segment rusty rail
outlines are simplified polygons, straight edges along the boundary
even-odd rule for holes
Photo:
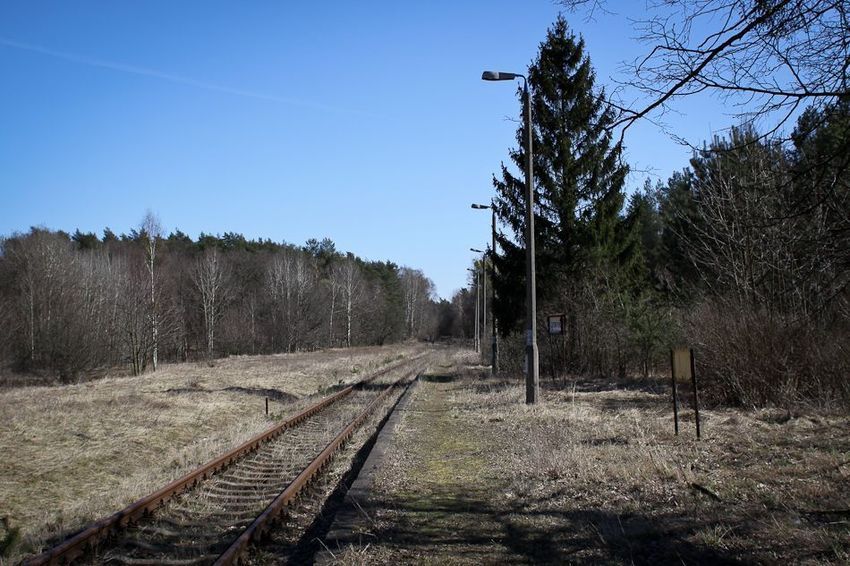
[[[85,554],[88,549],[109,536],[116,531],[152,512],[166,501],[200,482],[276,437],[286,430],[294,427],[352,392],[356,387],[366,384],[383,375],[417,358],[413,358],[379,371],[372,376],[345,388],[298,413],[294,416],[253,437],[246,442],[174,481],[157,491],[140,499],[116,513],[95,522],[51,549],[33,557],[24,560],[20,566],[34,566],[68,564]]]
[[[226,566],[238,564],[252,542],[258,541],[272,525],[274,521],[286,507],[292,503],[302,490],[329,462],[339,448],[352,436],[355,431],[393,390],[406,379],[402,378],[389,386],[340,432],[308,466],[298,475],[230,546],[215,562],[213,566]]]

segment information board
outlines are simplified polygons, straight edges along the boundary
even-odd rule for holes
[[[692,379],[691,350],[687,348],[678,348],[673,350],[672,363],[673,377],[678,381],[691,381]]]

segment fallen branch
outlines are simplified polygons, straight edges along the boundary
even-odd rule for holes
[[[695,482],[692,482],[688,484],[691,488],[706,495],[719,502],[722,500],[719,495],[710,489],[699,484]]]

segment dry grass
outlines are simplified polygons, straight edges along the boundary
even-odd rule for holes
[[[409,345],[272,356],[239,356],[217,361],[212,367],[206,364],[165,364],[157,373],[136,377],[107,378],[78,385],[0,389],[0,447],[0,516],[8,517],[11,527],[20,529],[24,539],[15,553],[37,550],[48,540],[115,510],[148,493],[270,425],[264,413],[264,397],[271,397],[270,409],[273,414],[289,414],[308,404],[308,397],[336,384],[354,381],[393,361],[414,355],[422,346]]]
[[[850,417],[838,415],[726,410],[702,411],[704,440],[695,441],[692,414],[686,413],[679,438],[673,435],[670,401],[657,385],[624,382],[601,387],[581,386],[564,390],[544,390],[542,405],[526,407],[522,385],[491,380],[458,370],[458,381],[422,383],[389,451],[375,491],[382,508],[370,530],[369,543],[339,555],[341,563],[415,562],[420,563],[570,562],[637,563],[730,563],[737,562],[848,563],[850,554]]]

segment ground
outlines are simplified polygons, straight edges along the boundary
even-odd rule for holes
[[[772,410],[704,409],[702,441],[695,440],[693,415],[685,409],[680,436],[675,436],[666,381],[640,380],[544,383],[541,405],[527,406],[519,379],[495,379],[469,353],[447,358],[415,386],[371,489],[374,509],[360,527],[359,543],[333,555],[340,563],[778,563],[850,563],[850,416],[837,414]],[[317,393],[414,354],[419,345],[277,356],[237,357],[206,364],[177,364],[138,378],[108,378],[75,386],[0,388],[0,546],[16,528],[22,534],[17,553],[117,509],[270,425],[263,402],[270,397],[272,417],[294,412]]]
[[[418,344],[387,347],[340,349],[320,352],[263,356],[235,356],[208,363],[163,364],[157,372],[135,377],[111,377],[74,385],[0,388],[0,520],[0,544],[11,533],[18,532],[21,543],[6,551],[12,558],[115,511],[162,486],[270,426],[275,419],[299,410],[325,389],[358,380],[365,375],[423,349]],[[265,415],[265,398],[269,398],[271,416]]]
[[[685,412],[680,436],[673,436],[672,411],[664,381],[575,383],[563,388],[545,384],[540,406],[526,406],[521,383],[488,378],[486,370],[453,370],[427,377],[421,382],[395,433],[372,489],[372,511],[359,528],[359,542],[332,557],[340,563],[687,563],[847,563],[850,559],[850,420],[846,416],[724,409],[703,411],[703,440],[695,440],[692,414]]]

